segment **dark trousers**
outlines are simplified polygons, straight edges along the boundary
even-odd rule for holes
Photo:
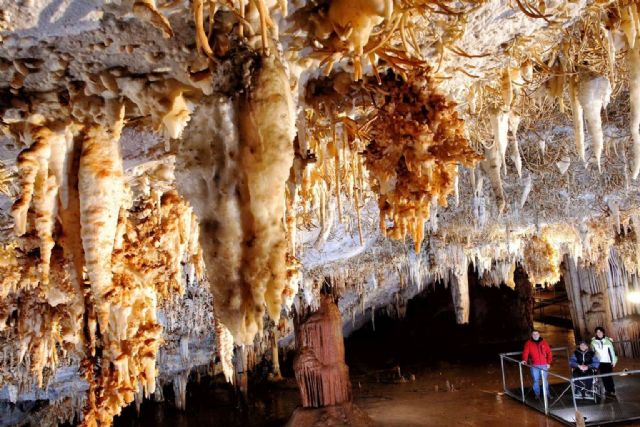
[[[615,387],[613,377],[603,377],[602,380],[606,392],[611,392],[609,393],[615,392]],[[613,368],[611,363],[600,363],[599,368],[600,374],[605,374],[612,373]]]

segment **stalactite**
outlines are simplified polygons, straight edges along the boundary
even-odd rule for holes
[[[227,382],[233,382],[234,374],[233,362],[234,346],[233,337],[228,329],[214,316],[216,343],[216,347],[222,368],[223,373]]]
[[[494,143],[491,147],[485,148],[485,160],[480,162],[480,166],[484,174],[489,178],[499,212],[503,212],[506,206],[506,201],[502,184],[502,181],[500,173],[501,167],[501,157],[499,149],[499,145],[497,141],[494,141]]]
[[[632,151],[633,155],[632,178],[635,180],[640,172],[640,43],[636,43],[636,45],[628,51],[627,58],[629,73],[629,92],[631,108],[629,124],[632,138]]]
[[[509,114],[502,111],[497,111],[490,115],[490,121],[494,138],[494,143],[496,146],[499,157],[500,167],[497,172],[500,173],[500,168],[506,172],[506,154],[508,146]]]
[[[457,267],[457,272],[452,271],[450,276],[449,283],[451,290],[456,317],[456,322],[459,324],[467,324],[469,321],[470,308],[469,287],[467,264],[466,262]],[[462,258],[466,261],[466,257]]]
[[[193,175],[186,174],[178,176],[178,187],[192,205],[202,224],[200,240],[219,322],[229,329],[237,344],[251,344],[256,334],[262,330],[265,307],[271,318],[278,319],[290,272],[287,251],[289,244],[285,227],[286,189],[294,159],[293,144],[295,115],[288,77],[282,65],[273,57],[256,60],[255,71],[246,93],[238,103],[220,100],[209,100],[210,104],[196,112],[203,120],[189,131],[178,157],[198,178],[198,185],[193,185]],[[210,167],[220,172],[215,182]],[[209,153],[207,158],[200,157],[199,152]]]
[[[189,376],[189,371],[184,371],[175,375],[173,379],[174,403],[176,408],[183,411],[186,410],[186,392]]]
[[[592,147],[598,169],[601,173],[601,157],[604,141],[601,119],[601,110],[606,108],[609,103],[612,90],[610,82],[607,78],[601,76],[597,76],[580,81],[578,92],[578,98],[584,112],[592,142]]]
[[[113,129],[106,129],[99,125],[92,126],[85,133],[79,167],[79,182],[81,233],[85,257],[85,263],[95,301],[100,330],[104,333],[108,327],[110,314],[108,295],[112,288],[111,256],[116,236],[116,230],[124,192],[122,162],[120,154],[119,139],[123,124],[125,106],[113,105],[115,117]]]
[[[527,242],[523,252],[523,263],[526,271],[532,283],[541,284],[555,284],[560,278],[559,268],[560,264],[560,256],[556,248],[550,243],[548,238],[544,234],[540,237],[536,236],[531,237]]]
[[[519,146],[518,135],[517,135],[520,123],[520,116],[515,115],[511,112],[509,115],[509,128],[511,132],[513,140],[511,160],[512,160],[516,168],[517,173],[520,178],[522,177],[522,161]]]
[[[522,194],[520,200],[520,204],[519,204],[521,209],[523,208],[527,200],[529,195],[532,188],[532,177],[531,173],[528,173],[524,180]]]
[[[244,281],[249,284],[253,299],[258,309],[265,302],[269,316],[277,322],[280,315],[282,294],[286,279],[286,237],[282,218],[285,210],[285,187],[293,161],[293,139],[295,135],[294,122],[295,117],[288,79],[282,65],[272,59],[264,58],[247,101],[241,102],[240,111],[241,164],[246,175],[246,195],[252,219],[248,225],[252,243],[244,260],[245,265],[241,271]],[[232,332],[239,341],[248,342],[261,329],[262,319],[255,318],[257,330],[249,329],[244,337],[233,324]],[[228,320],[221,313],[223,324]]]
[[[583,108],[578,97],[578,84],[575,77],[570,79],[569,88],[569,96],[571,104],[575,139],[576,149],[578,156],[583,163],[586,161],[585,156],[585,146],[584,121]]]

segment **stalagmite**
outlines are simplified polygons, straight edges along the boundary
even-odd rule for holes
[[[592,147],[598,169],[601,173],[601,157],[604,141],[601,118],[601,110],[606,108],[609,103],[612,90],[610,82],[607,78],[601,76],[597,76],[580,81],[578,95],[579,101],[583,109],[592,141]]]
[[[189,371],[184,371],[175,375],[173,382],[174,399],[174,403],[177,409],[182,410],[186,410],[186,392],[189,375]]]
[[[351,400],[351,386],[348,373],[348,368],[344,361],[344,347],[342,333],[342,324],[340,312],[329,296],[323,296],[318,310],[307,318],[298,320],[296,328],[296,339],[297,353],[294,363],[295,375],[300,390],[303,408],[316,408],[325,406],[342,404]]]
[[[428,289],[459,324],[469,323],[481,343],[504,325],[520,332],[530,327],[534,284],[566,287],[576,335],[586,337],[599,324],[616,340],[640,340],[640,306],[633,301],[640,288],[640,184],[630,179],[640,175],[640,55],[638,1],[563,1],[241,0],[117,0],[112,2],[0,0],[0,391],[12,413],[34,408],[19,424],[109,426],[123,410],[174,384],[175,406],[185,409],[190,372],[222,376],[246,395],[251,369],[272,362],[274,378],[279,376],[279,359],[296,344],[295,374],[303,406],[296,414],[320,414],[315,425],[358,425],[345,416],[353,407],[342,332],[366,326],[382,333],[388,316],[405,316],[409,300]],[[578,164],[578,159],[596,162],[601,176]],[[563,113],[564,86],[572,106],[572,118]],[[638,346],[622,343],[620,354],[638,355]],[[611,143],[606,147],[607,167],[601,166],[605,132]],[[585,147],[584,119],[587,123],[590,148]]]

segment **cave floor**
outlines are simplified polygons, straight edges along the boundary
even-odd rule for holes
[[[496,353],[495,362],[482,362],[471,366],[441,363],[433,367],[424,366],[404,367],[401,374],[408,382],[397,381],[397,374],[385,372],[352,378],[355,401],[379,426],[409,427],[416,426],[493,426],[497,427],[528,426],[561,426],[562,424],[504,395],[499,359]],[[573,346],[575,341],[573,331],[560,327],[539,323],[535,324],[552,347]],[[560,372],[568,370],[563,363],[558,363],[556,369]],[[513,351],[519,350],[518,346],[514,346]],[[415,381],[410,380],[413,373]]]
[[[352,378],[355,401],[379,426],[409,427],[414,426],[559,426],[563,424],[511,398],[504,394],[499,360],[496,354],[496,361],[471,366],[440,363],[433,367],[420,366],[404,367],[401,373],[406,382],[399,379],[398,373],[387,370]],[[588,424],[598,424],[614,417],[621,419],[639,413],[640,382],[618,378],[618,402],[608,400],[598,405],[588,401],[579,401],[578,405]],[[567,347],[573,349],[575,340],[572,330],[536,322],[536,327],[549,342],[552,347]],[[552,379],[551,393],[553,397],[550,401],[557,415],[568,420],[575,416],[571,399],[571,392],[561,396],[566,389],[564,384],[554,384]],[[569,369],[565,361],[563,352],[558,352],[551,371],[564,376],[569,376]],[[631,370],[640,368],[640,363],[622,359],[616,370],[627,368]],[[530,386],[529,372],[525,370],[525,385]],[[532,392],[528,387],[527,398],[533,405]],[[640,426],[640,422],[624,424]]]
[[[394,369],[378,370],[374,365],[363,371],[363,366],[352,370],[351,378],[355,403],[373,419],[377,426],[407,427],[416,426],[490,426],[494,427],[531,426],[562,426],[559,422],[503,394],[502,379],[498,354],[473,364],[440,362],[430,367],[420,363],[409,366],[401,365],[401,373]],[[257,392],[251,406],[240,412],[228,387],[190,384],[187,395],[187,408],[185,412],[172,409],[171,405],[149,402],[143,404],[140,416],[135,415],[135,409],[130,407],[115,422],[115,427],[159,425],[196,426],[215,425],[253,427],[281,426],[288,420],[300,400],[293,378],[262,392]],[[564,328],[537,323],[536,326],[552,347],[575,346],[573,331]],[[570,370],[559,354],[551,371],[566,376]],[[529,384],[529,376],[527,371],[525,381]],[[511,349],[519,350],[519,343]]]
[[[463,366],[440,366],[440,370],[420,369],[415,370],[415,381],[392,384],[353,380],[355,402],[380,426],[394,426],[399,427],[424,426],[562,426],[559,422],[546,417],[542,414],[515,401],[502,393],[502,385],[499,363],[493,365],[475,366],[471,368]]]

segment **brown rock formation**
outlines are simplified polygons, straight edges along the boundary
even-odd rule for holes
[[[351,401],[351,389],[345,357],[341,317],[338,307],[329,296],[323,296],[318,310],[303,320],[299,320],[296,325],[296,343],[298,350],[294,365],[296,379],[300,389],[302,402],[305,408],[316,408],[344,403]]]

